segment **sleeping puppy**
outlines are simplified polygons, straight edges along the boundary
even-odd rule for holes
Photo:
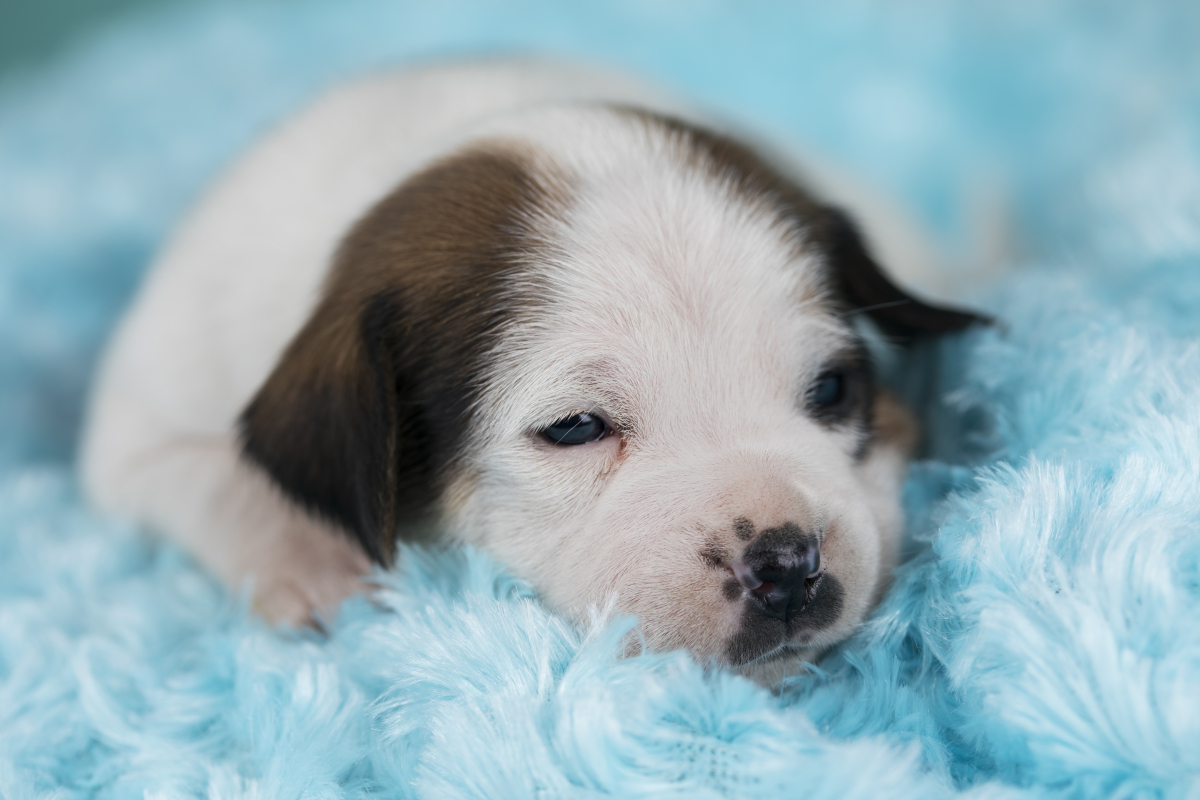
[[[577,619],[608,603],[638,617],[650,648],[683,648],[769,684],[852,632],[879,597],[894,563],[901,520],[897,498],[912,434],[904,411],[873,383],[864,320],[895,341],[961,329],[976,317],[919,302],[899,289],[876,265],[847,214],[810,193],[788,168],[709,126],[698,114],[622,78],[553,64],[496,62],[447,65],[369,78],[329,94],[259,144],[212,189],[178,231],[120,327],[99,373],[82,450],[83,483],[99,508],[135,518],[185,547],[231,586],[252,577],[257,607],[271,620],[304,623],[360,588],[373,563],[391,564],[398,540],[426,531],[483,548],[536,588],[549,606]]]

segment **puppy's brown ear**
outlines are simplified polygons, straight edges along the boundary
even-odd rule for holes
[[[893,283],[868,252],[856,227],[846,214],[836,209],[827,209],[820,224],[819,235],[825,245],[839,291],[849,306],[848,313],[868,313],[885,333],[903,342],[909,342],[921,334],[942,334],[961,330],[974,323],[991,323],[991,318],[968,311],[926,303],[912,296]]]
[[[398,523],[415,521],[433,508],[442,483],[465,452],[465,437],[482,383],[479,377],[503,322],[511,316],[509,279],[539,246],[533,223],[565,203],[566,190],[556,177],[534,168],[525,154],[505,144],[495,143],[451,155],[404,181],[352,227],[336,253],[320,302],[239,419],[244,455],[263,468],[288,497],[355,535],[373,560],[386,564],[393,558]]]
[[[240,422],[244,455],[263,468],[289,497],[354,534],[372,559],[385,565],[392,561],[398,502],[404,487],[398,472],[404,471],[409,479],[428,474],[426,469],[404,469],[402,462],[420,462],[425,457],[418,425],[400,407],[401,382],[393,356],[394,306],[385,295],[360,304],[328,297],[288,347],[276,367],[242,415]]]

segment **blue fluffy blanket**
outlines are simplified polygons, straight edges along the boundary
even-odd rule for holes
[[[411,4],[360,1],[190,5],[119,25],[0,86],[0,798],[599,797],[1196,797],[1200,792],[1200,12],[1194,4],[855,2],[815,5],[630,0],[605,6],[522,0],[502,7],[472,0]],[[405,550],[381,610],[352,599],[328,637],[269,630],[179,552],[85,509],[69,467],[87,380],[100,344],[154,250],[207,178],[268,123],[335,78],[403,57],[521,47],[617,61],[816,143],[898,192],[963,260],[977,256],[996,206],[1011,210],[1018,264],[974,298],[1009,322],[1004,329],[969,333],[926,353],[937,381],[924,406],[931,457],[913,465],[907,487],[910,554],[885,602],[856,637],[776,695],[676,654],[617,659],[621,624],[580,632],[545,611],[526,588],[476,552]]]

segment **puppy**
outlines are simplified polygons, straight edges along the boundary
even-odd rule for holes
[[[910,298],[879,269],[847,215],[809,192],[786,166],[713,129],[699,114],[626,79],[554,64],[496,62],[446,65],[364,79],[325,96],[258,145],[214,187],[177,231],[110,345],[95,386],[81,456],[83,483],[98,508],[137,519],[182,545],[231,586],[252,577],[257,607],[270,619],[304,623],[359,588],[372,563],[391,564],[397,540],[426,530],[483,548],[534,585],[549,606],[577,619],[608,603],[637,616],[650,648],[682,648],[769,684],[852,632],[883,591],[896,556],[901,519],[897,498],[912,434],[903,409],[873,384],[864,320],[895,341],[961,329],[977,318]],[[871,229],[888,241],[886,221]]]

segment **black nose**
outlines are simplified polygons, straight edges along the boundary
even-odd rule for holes
[[[819,542],[816,536],[805,532],[792,522],[763,532],[746,550],[741,559],[730,566],[737,580],[768,616],[786,621],[791,616],[803,609],[810,599],[809,595],[822,571],[822,564]]]

